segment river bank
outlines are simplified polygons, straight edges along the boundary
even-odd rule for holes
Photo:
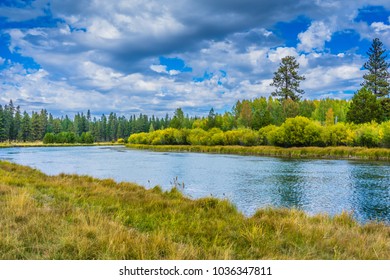
[[[273,146],[252,146],[248,147],[244,146],[211,146],[189,145],[155,145],[133,144],[126,144],[126,147],[133,149],[148,150],[164,152],[189,152],[204,153],[229,154],[259,156],[269,156],[290,158],[337,159],[348,159],[371,160],[390,161],[390,149],[384,148],[347,147],[342,146],[334,147],[302,147],[284,148]]]
[[[123,145],[123,143],[111,142],[106,142],[84,143],[59,143],[45,144],[41,141],[38,141],[34,142],[0,142],[0,148],[4,148],[23,147],[63,147],[84,146],[112,146]]]
[[[0,259],[390,259],[390,227],[383,224],[371,223],[360,225],[347,214],[338,215],[332,218],[327,215],[306,216],[303,211],[270,208],[258,210],[252,217],[246,217],[227,201],[213,198],[205,198],[194,200],[184,197],[176,188],[164,192],[158,186],[148,190],[138,185],[127,183],[118,183],[109,179],[100,180],[87,176],[68,175],[48,176],[34,169],[6,162],[0,160],[0,222],[2,226],[0,230]]]

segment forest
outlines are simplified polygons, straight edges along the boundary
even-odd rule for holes
[[[92,117],[89,110],[85,113],[77,113],[74,118],[64,117],[55,117],[45,109],[29,114],[25,111],[21,114],[21,109],[10,101],[8,105],[0,106],[0,141],[15,141],[19,142],[42,141],[49,143],[83,143],[121,141],[127,142],[129,135],[131,143],[165,144],[240,145],[269,145],[292,146],[315,145],[323,146],[336,145],[388,146],[390,129],[389,118],[389,98],[374,99],[374,105],[356,109],[357,113],[351,110],[352,101],[330,99],[314,100],[297,100],[260,97],[252,100],[237,101],[230,112],[219,114],[212,108],[207,116],[201,117],[188,117],[181,108],[176,109],[172,117],[168,115],[163,118],[142,114],[126,117],[111,113],[107,116],[103,114],[100,118]],[[302,139],[297,140],[287,139],[289,131],[298,125],[302,130],[302,136],[294,135]],[[178,131],[186,137],[177,137]],[[367,91],[360,90],[365,94],[371,94]],[[173,133],[177,136],[167,136]]]

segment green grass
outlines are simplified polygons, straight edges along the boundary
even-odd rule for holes
[[[382,148],[349,147],[342,146],[332,147],[302,147],[284,148],[272,146],[252,146],[248,147],[244,146],[212,146],[190,145],[154,145],[132,144],[127,144],[126,147],[134,149],[144,149],[156,151],[187,152],[209,153],[224,154],[250,155],[261,156],[271,156],[293,158],[311,158],[334,159],[352,159],[373,160],[390,161],[390,149]]]
[[[227,201],[208,198],[193,200],[186,198],[175,188],[165,193],[158,187],[148,190],[132,183],[117,183],[109,179],[101,180],[86,176],[66,175],[48,176],[34,169],[0,161],[0,259],[390,259],[390,226],[374,223],[361,226],[348,215],[344,214],[331,218],[325,215],[310,217],[298,210],[274,209],[261,209],[252,217],[245,217]]]

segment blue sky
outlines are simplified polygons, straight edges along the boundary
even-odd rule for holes
[[[96,115],[113,111],[125,115],[144,113],[163,116],[167,113],[172,114],[178,106],[191,115],[207,114],[212,106],[219,113],[232,107],[237,100],[250,99],[262,96],[268,97],[273,90],[270,84],[282,57],[289,55],[295,56],[300,64],[300,73],[307,77],[300,85],[305,91],[304,98],[310,99],[331,97],[349,99],[360,86],[364,72],[362,66],[367,59],[366,53],[373,39],[379,37],[386,48],[390,50],[390,2],[386,0],[363,1],[305,0],[292,1],[286,0],[261,1],[255,0],[238,1],[234,0],[152,0],[148,1],[128,0],[109,1],[69,0],[56,1],[40,0],[2,0],[0,6],[0,104],[7,104],[10,99],[27,111],[46,108],[55,115],[72,114],[89,109]]]

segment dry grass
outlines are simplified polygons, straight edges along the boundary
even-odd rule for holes
[[[123,143],[119,143],[115,142],[116,143],[110,142],[98,142],[89,144],[81,143],[67,143],[59,144],[61,143],[49,144],[45,144],[41,141],[36,141],[34,142],[0,142],[0,148],[21,147],[60,147],[65,146],[63,147],[70,146],[106,146],[119,145],[123,145]]]
[[[112,180],[100,180],[85,176],[68,175],[48,176],[30,168],[0,161],[0,259],[390,259],[390,228],[382,224],[359,225],[349,216],[345,214],[331,218],[327,216],[308,217],[302,211],[267,209],[259,210],[253,217],[247,218],[240,213],[228,202],[211,198],[192,200],[186,198],[176,189],[163,193],[159,187],[149,190],[131,183],[117,183]]]
[[[374,160],[390,161],[390,149],[384,148],[347,147],[346,146],[330,147],[300,147],[284,148],[273,146],[253,146],[249,147],[245,146],[211,146],[189,145],[154,145],[132,144],[127,144],[126,147],[134,149],[144,149],[156,151],[196,152],[205,153],[230,154],[264,156],[271,156],[293,158],[311,158],[334,159],[351,159]]]

